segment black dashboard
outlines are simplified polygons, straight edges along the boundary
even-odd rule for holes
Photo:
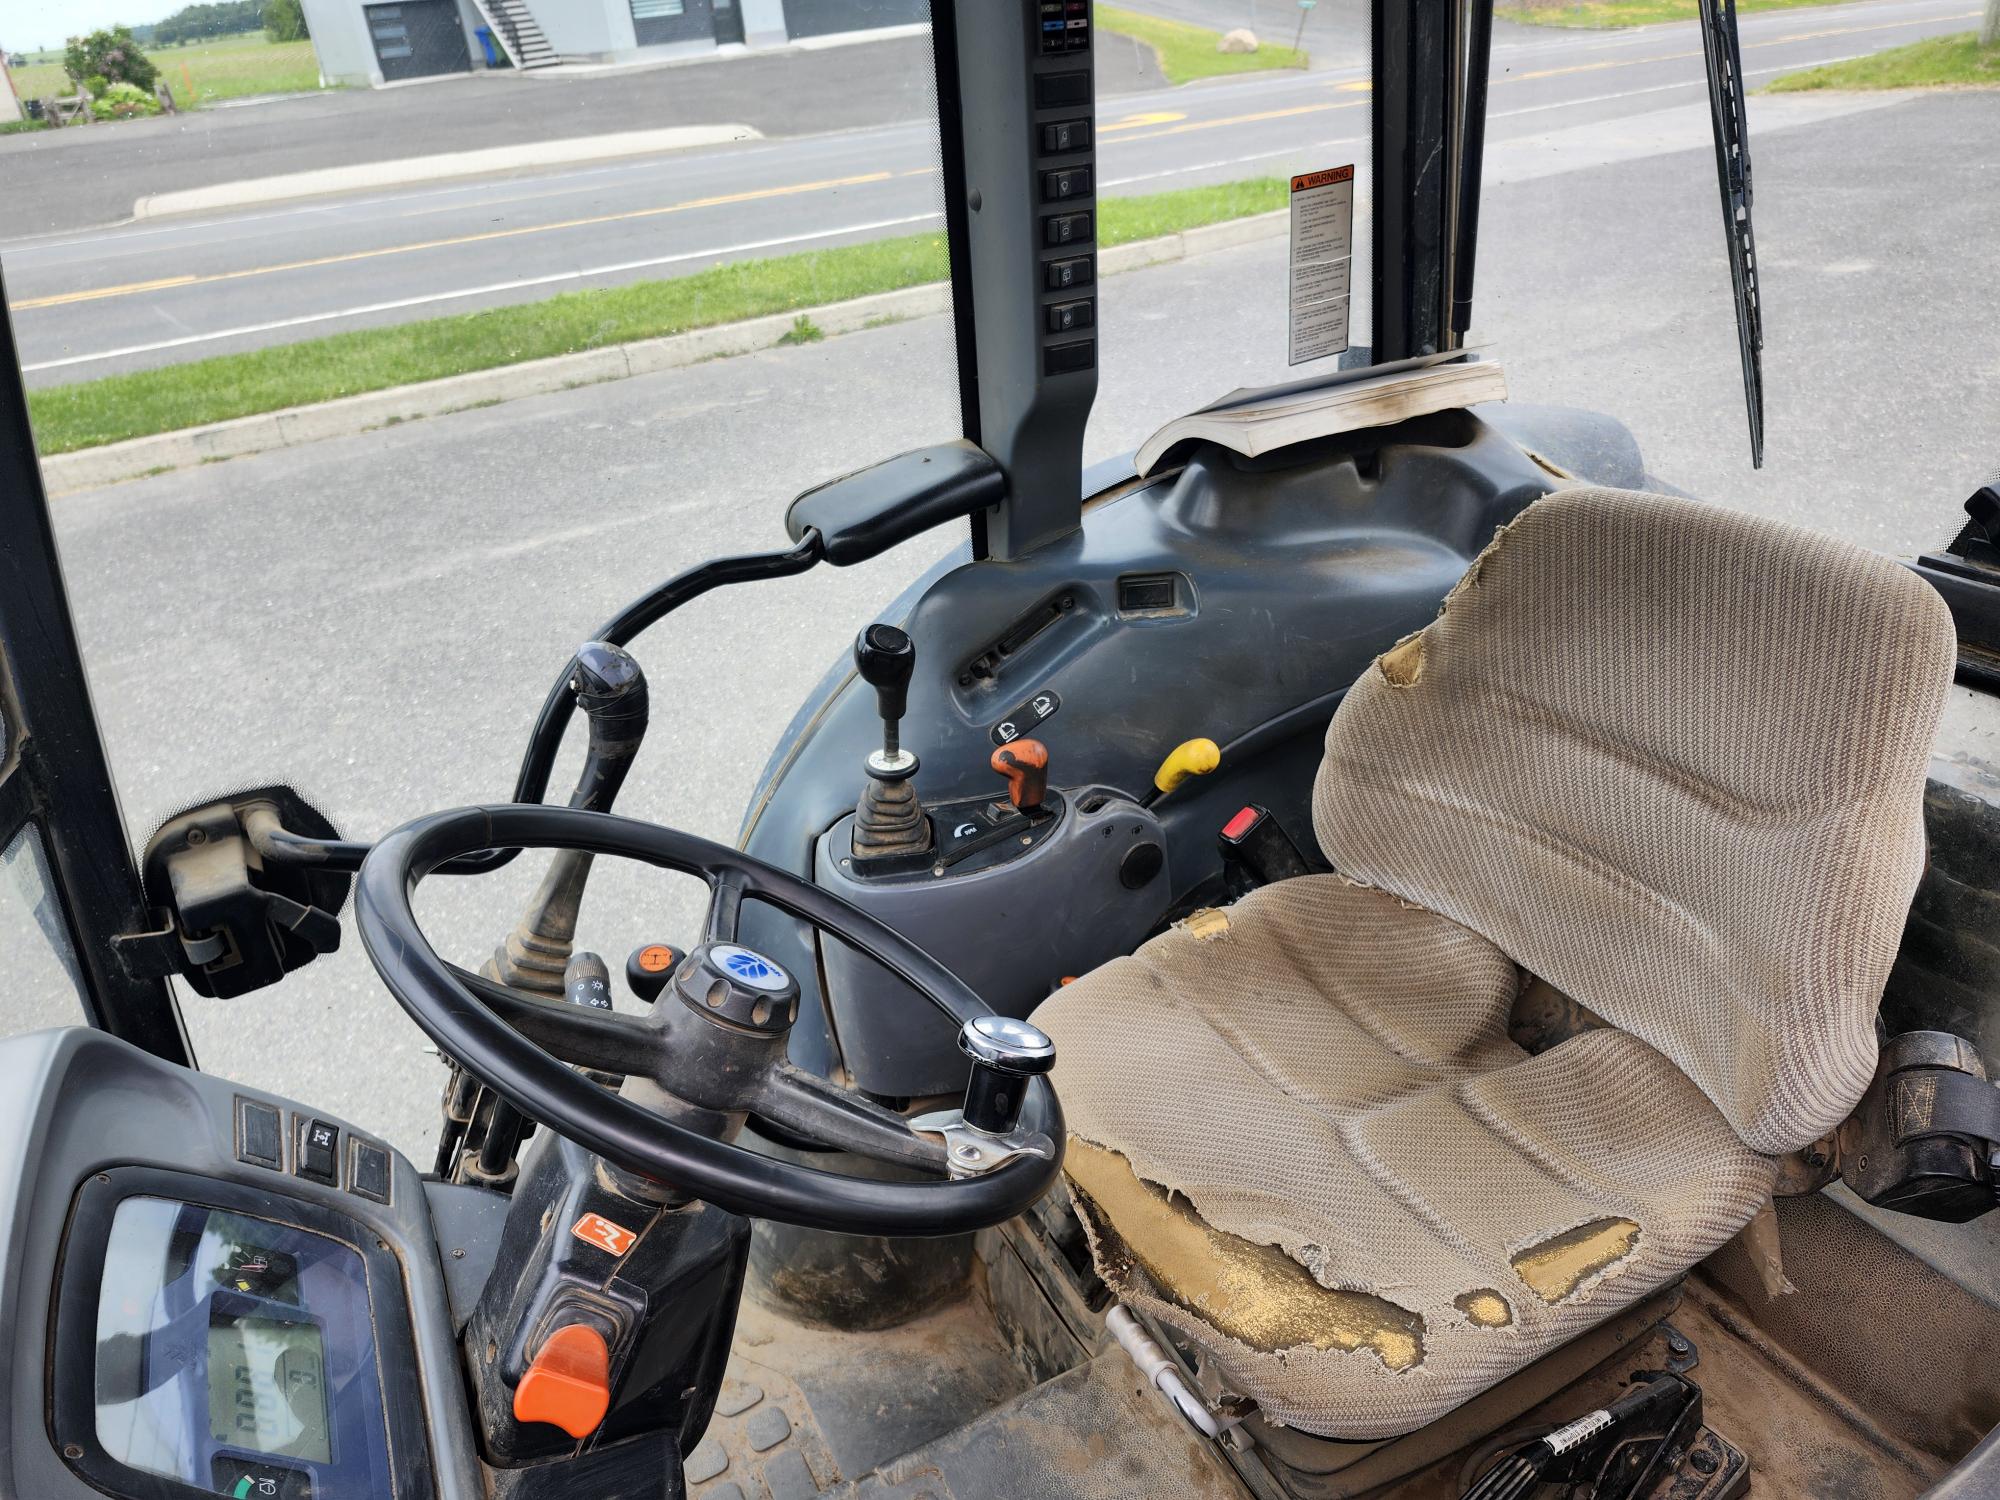
[[[482,1493],[440,1258],[423,1185],[412,1165],[382,1143],[323,1112],[165,1064],[101,1032],[71,1028],[0,1041],[0,1220],[7,1236],[0,1271],[0,1321],[13,1345],[1,1371],[0,1493],[45,1500],[102,1495],[141,1500],[221,1495],[272,1500],[445,1500]]]

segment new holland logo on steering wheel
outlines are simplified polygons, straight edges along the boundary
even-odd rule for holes
[[[749,950],[732,945],[717,945],[711,952],[711,957],[716,966],[740,983],[752,988],[769,992],[782,991],[789,983],[789,977],[783,969],[771,961]]]

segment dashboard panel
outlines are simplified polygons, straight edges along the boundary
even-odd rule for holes
[[[468,1500],[482,1491],[439,1254],[422,1183],[409,1161],[350,1125],[291,1102],[165,1063],[102,1033],[76,1027],[0,1040],[0,1227],[0,1325],[12,1346],[0,1369],[0,1500],[184,1500],[217,1494],[271,1500]]]
[[[393,1376],[416,1362],[396,1259],[351,1217],[263,1190],[129,1165],[90,1175],[79,1192],[63,1246],[53,1344],[52,1433],[70,1467],[106,1493],[150,1500],[197,1494],[284,1500],[395,1500],[430,1493],[422,1408],[412,1385]]]

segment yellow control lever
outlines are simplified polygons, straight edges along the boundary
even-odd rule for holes
[[[1162,794],[1171,793],[1192,776],[1207,775],[1218,767],[1221,757],[1221,750],[1214,741],[1206,738],[1195,738],[1179,744],[1162,762],[1153,777],[1155,787]]]

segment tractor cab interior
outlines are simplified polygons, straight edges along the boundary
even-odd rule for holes
[[[15,974],[79,992],[88,1023],[1,1039],[0,1496],[321,1500],[1151,1497],[1974,1496],[2000,1491],[2000,1254],[1991,1229],[2000,1120],[1989,913],[2000,899],[2000,780],[1932,759],[1942,716],[1997,690],[2000,495],[1982,489],[1951,546],[1911,563],[1673,492],[1612,417],[1507,404],[1498,361],[1469,346],[1491,8],[1480,0],[1375,0],[1365,135],[1291,178],[1291,322],[1270,380],[1174,420],[1127,457],[1086,467],[1085,432],[1118,305],[1099,291],[1091,11],[1087,0],[937,1],[932,28],[963,434],[799,494],[769,548],[681,572],[551,653],[548,687],[509,796],[354,834],[286,782],[189,803],[131,850],[57,562],[11,330],[0,363],[0,836],[20,923],[1,930]],[[943,527],[966,540],[859,633],[777,741],[731,845],[614,810],[660,709],[641,662],[695,598],[866,562]],[[444,1097],[435,1155],[414,1161],[370,1120],[195,1067],[178,1000],[227,1007],[352,943],[437,1053]],[[1761,442],[1760,339],[1731,8],[1704,0],[1717,152],[1755,445]],[[610,965],[590,948],[592,872],[616,860],[701,880],[706,916]],[[467,889],[520,857],[543,872],[524,913],[496,912],[484,960],[426,936],[424,889]]]

